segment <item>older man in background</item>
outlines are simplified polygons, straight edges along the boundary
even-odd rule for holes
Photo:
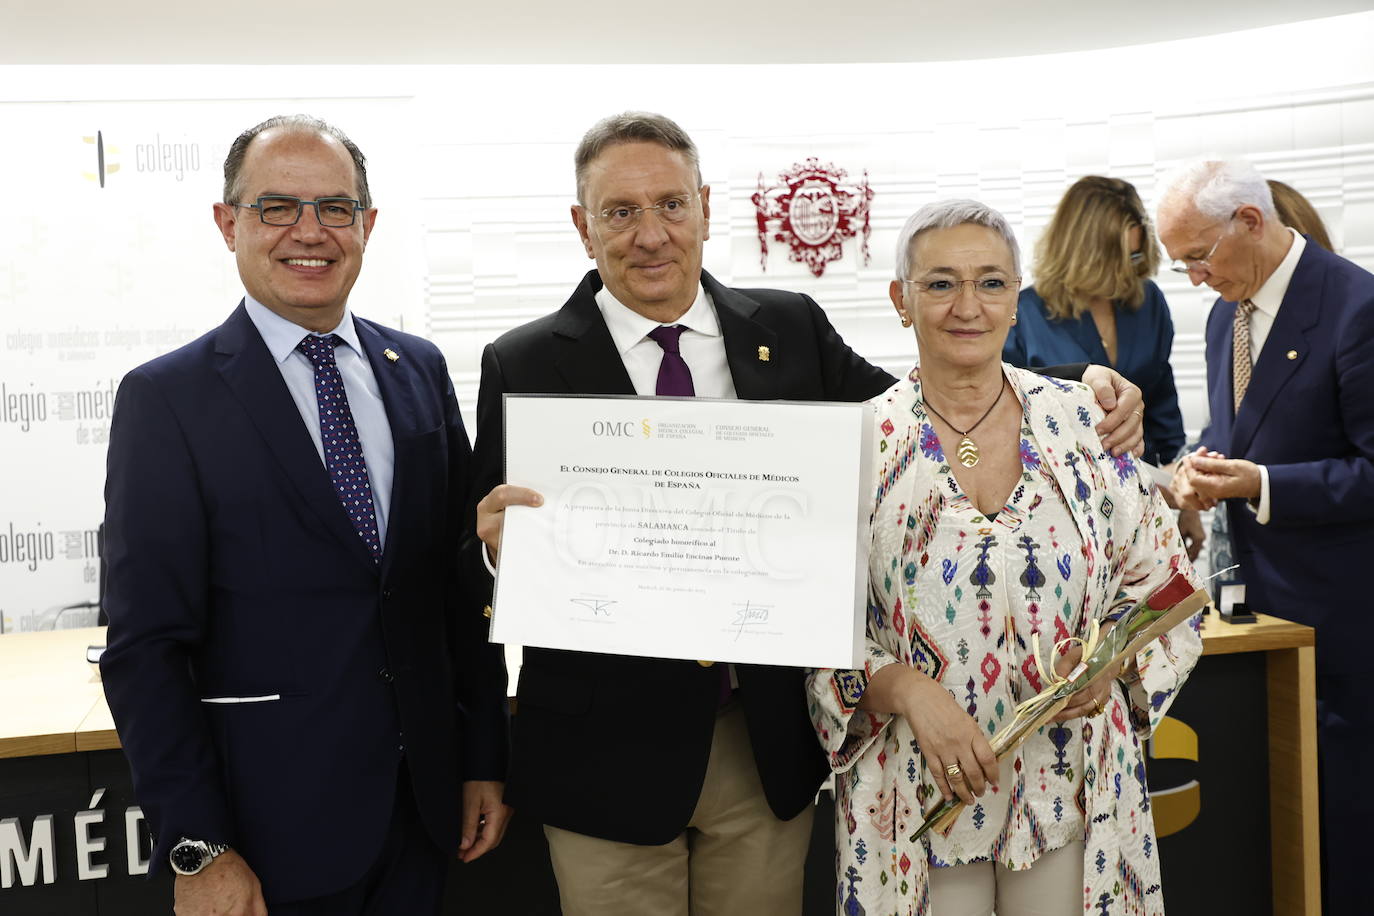
[[[1280,224],[1264,177],[1247,163],[1211,161],[1188,165],[1166,186],[1158,211],[1158,233],[1177,270],[1218,293],[1206,325],[1207,378],[1211,419],[1197,452],[1180,461],[1172,487],[1185,508],[1221,507],[1228,515],[1250,607],[1315,627],[1326,914],[1369,913],[1366,854],[1374,801],[1362,786],[1374,764],[1374,718],[1368,698],[1369,647],[1374,643],[1373,603],[1364,576],[1374,550],[1374,275]]]

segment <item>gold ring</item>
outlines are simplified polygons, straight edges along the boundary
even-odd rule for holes
[[[1133,414],[1138,417],[1143,417],[1142,411],[1138,409],[1133,410]]]
[[[1102,700],[1095,700],[1094,702],[1095,716],[1103,713],[1105,706]]]
[[[946,776],[951,779],[962,776],[962,770],[958,763],[954,764],[951,764],[945,767]]]

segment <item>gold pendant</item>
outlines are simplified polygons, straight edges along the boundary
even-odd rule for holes
[[[969,436],[965,435],[958,445],[956,454],[961,464],[967,468],[973,468],[978,464],[980,456],[979,449]]]

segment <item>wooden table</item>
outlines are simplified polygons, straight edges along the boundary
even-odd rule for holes
[[[102,686],[94,667],[85,660],[87,646],[105,644],[105,628],[93,627],[49,632],[7,634],[0,638],[0,679],[9,702],[0,705],[0,758],[59,754],[119,746],[111,722],[105,743],[82,747],[77,744],[89,717],[97,725],[101,715],[109,722]]]
[[[1313,629],[1261,614],[1255,624],[1232,625],[1210,614],[1203,627],[1204,655],[1263,652],[1266,658],[1273,911],[1276,916],[1320,916],[1320,892],[1314,637]],[[0,636],[0,682],[11,701],[0,707],[0,758],[68,754],[119,748],[119,743],[97,673],[85,660],[86,646],[105,644],[104,628],[87,628],[43,633]]]
[[[1229,624],[1214,613],[1203,619],[1204,656],[1256,651],[1266,653],[1270,821],[1273,905],[1274,916],[1320,916],[1320,851],[1315,678],[1315,632],[1312,628],[1261,614],[1254,624]]]

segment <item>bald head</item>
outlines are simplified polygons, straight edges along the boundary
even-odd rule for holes
[[[224,164],[224,202],[231,204],[240,202],[244,191],[241,176],[249,148],[260,135],[269,131],[275,134],[294,133],[312,134],[339,144],[351,160],[355,175],[357,198],[364,209],[369,209],[372,205],[367,179],[366,158],[356,144],[340,129],[321,119],[304,114],[274,116],[242,132],[231,145]]]

